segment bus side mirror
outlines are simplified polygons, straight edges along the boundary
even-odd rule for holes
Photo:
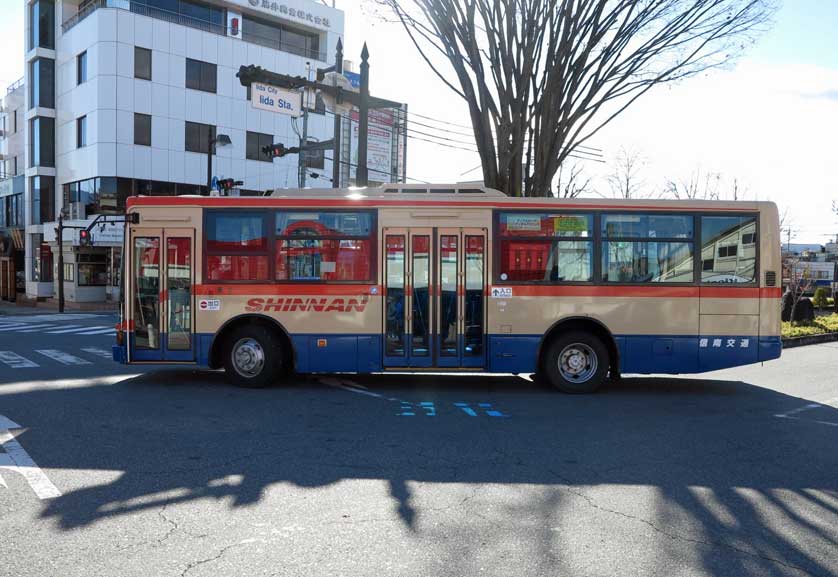
[[[129,213],[126,220],[131,224],[139,224],[140,220],[140,216],[139,213]]]

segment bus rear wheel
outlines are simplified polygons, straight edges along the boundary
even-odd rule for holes
[[[542,366],[542,375],[552,386],[565,393],[576,394],[593,393],[601,387],[607,376],[609,368],[609,356],[607,348],[603,342],[594,335],[586,332],[576,331],[559,335],[548,344]]]
[[[256,325],[238,328],[229,335],[224,356],[224,366],[227,377],[234,384],[241,387],[256,388],[262,388],[273,384],[281,375],[284,357],[282,344],[274,332],[262,326]]]

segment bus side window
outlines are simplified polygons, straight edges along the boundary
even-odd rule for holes
[[[701,254],[702,262],[701,283],[747,284],[756,282],[757,234],[756,216],[701,216]]]

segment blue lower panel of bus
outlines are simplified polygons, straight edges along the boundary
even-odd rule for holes
[[[617,335],[615,339],[619,353],[621,373],[647,374],[651,373],[672,374],[697,373],[744,365],[779,358],[782,346],[780,337],[727,336],[719,337],[636,335]],[[536,371],[538,349],[542,335],[499,335],[489,337],[489,372],[527,373]]]
[[[782,348],[781,337],[725,336],[698,337],[693,336],[618,335],[615,339],[619,353],[621,373],[637,373],[683,374],[703,372],[775,359],[780,356]],[[297,371],[302,373],[317,372],[349,372],[368,373],[382,370],[382,338],[378,335],[321,335],[291,335]],[[502,373],[530,373],[536,371],[538,351],[543,335],[488,335],[487,371]],[[207,366],[213,335],[201,334],[197,336],[197,364]],[[125,363],[125,347],[113,346],[114,361]]]

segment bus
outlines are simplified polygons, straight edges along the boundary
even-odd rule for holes
[[[113,359],[123,363],[178,363],[224,369],[232,383],[262,388],[291,373],[468,372],[529,373],[567,393],[589,393],[622,374],[692,374],[765,361],[780,357],[780,241],[777,206],[769,202],[513,198],[490,188],[439,185],[425,186],[386,185],[378,188],[335,190],[279,190],[263,197],[129,197],[124,254],[125,290]]]

